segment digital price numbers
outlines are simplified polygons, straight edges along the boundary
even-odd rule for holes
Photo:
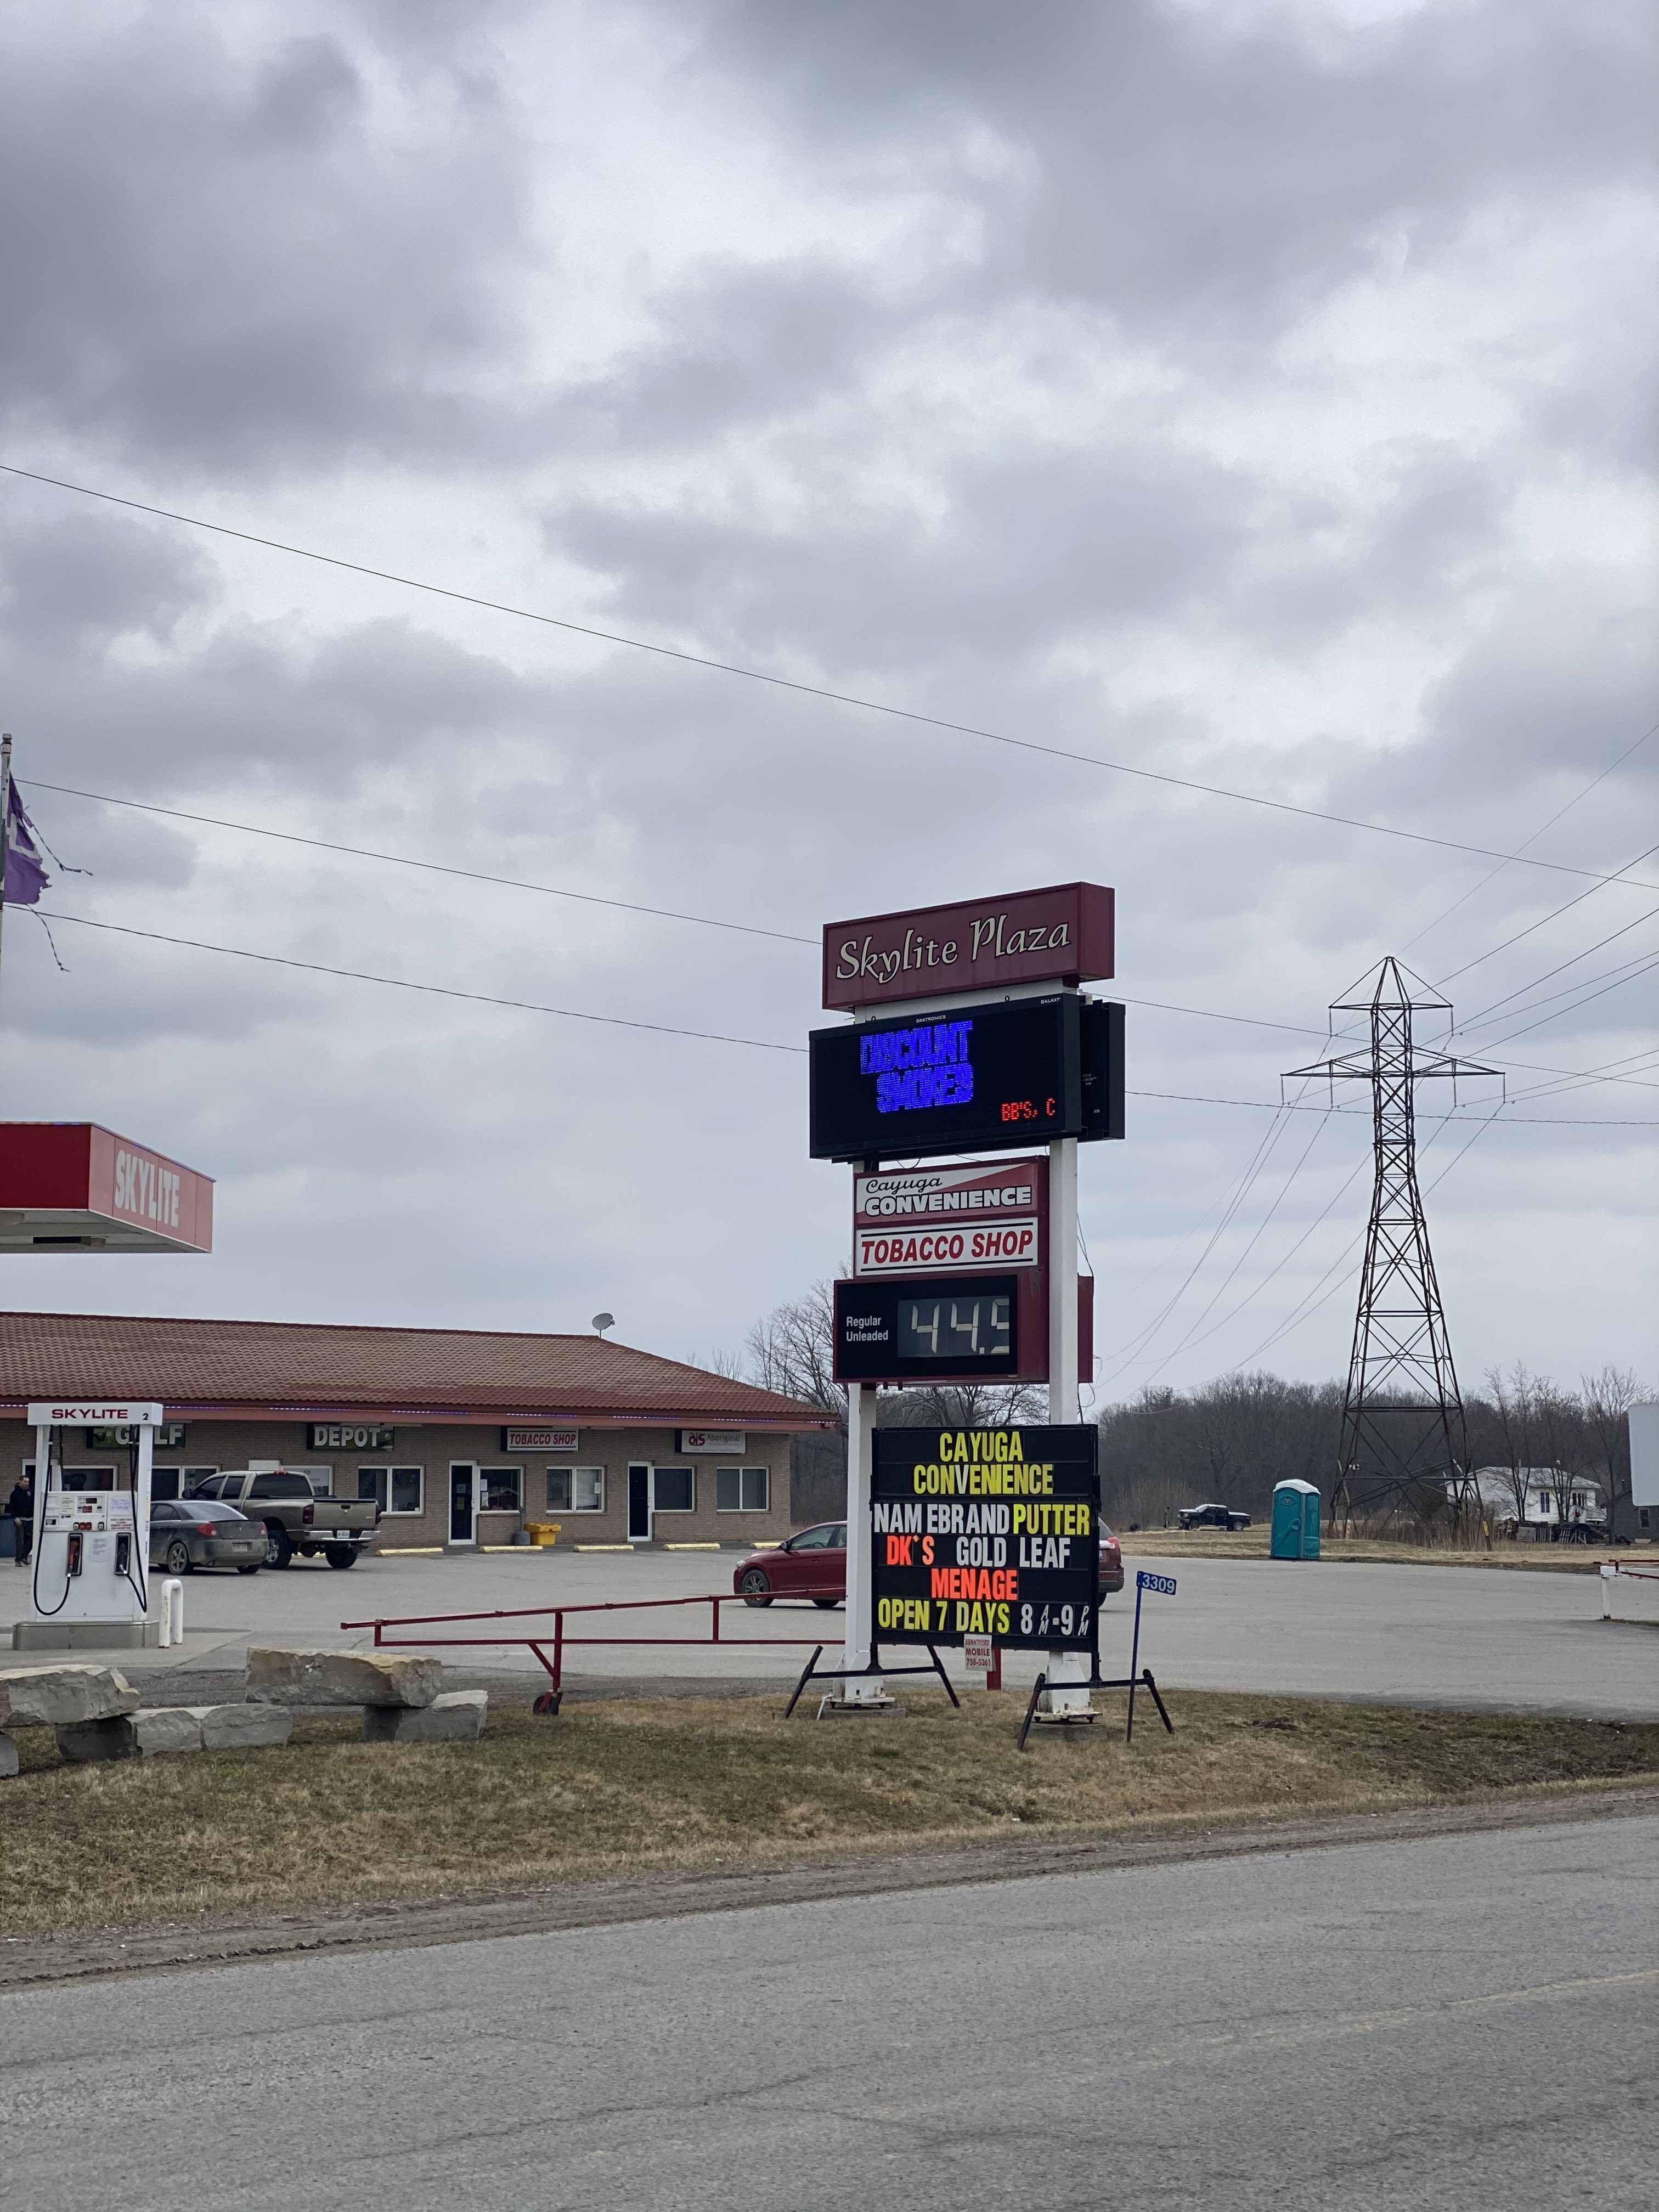
[[[1001,1647],[1091,1651],[1095,1646],[1099,1596],[1097,1432],[1090,1425],[875,1431],[871,1512],[872,1621],[877,1642],[960,1644],[968,1635],[988,1635]]]
[[[853,1279],[836,1282],[835,1297],[834,1371],[838,1381],[992,1379],[1013,1376],[1018,1367],[1018,1279],[1012,1275],[963,1276],[943,1274],[934,1277]]]

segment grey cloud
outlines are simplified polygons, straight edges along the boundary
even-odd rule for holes
[[[806,261],[765,269],[728,264],[706,264],[651,302],[659,333],[597,379],[570,390],[561,401],[564,435],[604,438],[629,446],[690,444],[738,424],[747,427],[782,420],[858,380],[884,339],[911,325],[917,302],[883,303],[860,276],[823,261]]]
[[[708,514],[573,503],[546,520],[550,542],[614,580],[617,606],[630,617],[696,626],[698,635],[741,641],[747,650],[805,649],[823,667],[873,670],[1046,649],[1059,640],[1175,611],[1218,584],[1249,532],[1260,494],[1249,480],[1202,459],[1132,448],[1083,453],[1051,450],[1005,453],[939,471],[944,514],[926,514],[882,495],[855,468],[844,471],[842,498],[827,483],[791,525]]]
[[[470,380],[511,359],[520,335],[504,280],[525,262],[522,157],[480,90],[435,103],[424,143],[394,152],[373,133],[362,71],[339,37],[314,33],[251,58],[232,53],[215,35],[214,18],[155,9],[120,32],[66,41],[56,53],[18,32],[0,48],[0,198],[12,212],[0,248],[0,379],[12,432],[50,425],[142,454],[223,470],[314,467],[348,455],[451,456],[514,439],[501,411],[471,396]]]
[[[217,577],[210,564],[186,541],[111,516],[74,513],[44,521],[22,520],[0,537],[0,628],[37,649],[61,650],[65,645],[95,647],[140,631],[159,643],[169,637],[185,615],[210,605],[217,594]]]
[[[1504,191],[1624,179],[1644,165],[1653,54],[1638,15],[1613,0],[1562,9],[1552,0],[1491,0],[1465,8],[1425,8],[1402,22],[1328,35],[1318,51],[1285,28],[1237,33],[1150,0],[1054,0],[1038,9],[1010,9],[995,0],[926,0],[899,9],[866,0],[825,9],[779,9],[763,0],[730,0],[706,15],[706,64],[746,75],[807,140],[847,146],[965,143],[973,129],[988,130],[1017,156],[1012,178],[989,181],[964,162],[960,189],[983,208],[988,228],[987,287],[1030,285],[1199,334],[1261,336],[1370,258],[1379,228],[1403,228],[1419,248],[1445,239],[1471,210]]]

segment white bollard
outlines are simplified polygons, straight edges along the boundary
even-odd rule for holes
[[[164,1649],[184,1641],[184,1594],[182,1580],[170,1577],[162,1583],[160,1645]]]
[[[1607,1620],[1613,1618],[1611,1592],[1617,1569],[1613,1564],[1603,1563],[1600,1569],[1601,1592],[1601,1618]]]

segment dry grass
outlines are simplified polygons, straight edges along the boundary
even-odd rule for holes
[[[777,1697],[579,1705],[555,1721],[505,1710],[476,1745],[365,1747],[348,1720],[301,1720],[287,1751],[230,1752],[96,1766],[64,1765],[43,1731],[24,1735],[25,1773],[0,1788],[0,1832],[7,1873],[1,1924],[12,1934],[259,1914],[336,1904],[509,1893],[580,1878],[702,1869],[1048,1830],[1102,1833],[1247,1817],[1389,1808],[1659,1774],[1659,1727],[1474,1716],[1187,1693],[1174,1698],[1175,1737],[1152,1724],[1128,1747],[1111,1720],[1087,1732],[1040,1731],[1024,1756],[1013,1748],[1021,1703],[1012,1695],[970,1694],[960,1716],[934,1692],[908,1698],[902,1715],[813,1722],[805,1706],[786,1724]]]
[[[1444,1565],[1594,1574],[1605,1559],[1659,1559],[1655,1551],[1626,1547],[1616,1549],[1494,1540],[1492,1547],[1414,1543],[1365,1537],[1322,1536],[1322,1558],[1326,1561]],[[1146,1528],[1133,1533],[1116,1531],[1125,1557],[1266,1559],[1269,1556],[1270,1530],[1265,1522],[1236,1532]]]

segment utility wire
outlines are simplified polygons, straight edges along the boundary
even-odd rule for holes
[[[632,913],[817,948],[819,940],[768,928],[606,897],[526,879],[519,879],[372,848],[366,848],[264,826],[252,824],[20,776],[15,780],[32,788],[283,842],[330,853]]]
[[[31,778],[14,779],[31,788],[271,840],[320,851],[588,903],[616,910],[732,932],[817,950],[820,939],[792,933],[580,892],[532,880],[516,878],[287,831]],[[1128,1006],[1327,1040],[1330,1032],[1310,1026],[1130,996],[1115,994]],[[1528,1072],[1571,1075],[1577,1071],[1536,1068]]]
[[[1654,722],[1617,757],[1553,815],[1518,849],[1522,854],[1611,775],[1659,731],[1659,721]],[[1409,951],[1471,898],[1490,884],[1508,864],[1507,860],[1499,864],[1398,949],[1398,957]]]
[[[1605,882],[1612,879],[1597,871],[1478,846],[1297,805],[1033,740],[793,678],[487,598],[273,538],[0,462],[0,473],[349,573],[560,631],[805,696],[1029,753],[1096,768],[1156,784],[1440,849]]]
[[[534,1012],[605,1025],[731,1044],[799,1056],[807,1056],[807,1047],[596,1013],[351,969],[287,956],[278,956],[37,908],[47,920],[142,940],[200,951],[272,966],[506,1009]],[[1198,1095],[1133,1091],[1127,1094],[1136,1097],[1243,1107],[1279,1114],[1297,1111],[1360,1113],[1360,1109],[1285,1107],[1269,1102],[1238,1100]],[[1659,1127],[1659,1122],[1584,1117],[1535,1121],[1532,1125],[1561,1127]]]

